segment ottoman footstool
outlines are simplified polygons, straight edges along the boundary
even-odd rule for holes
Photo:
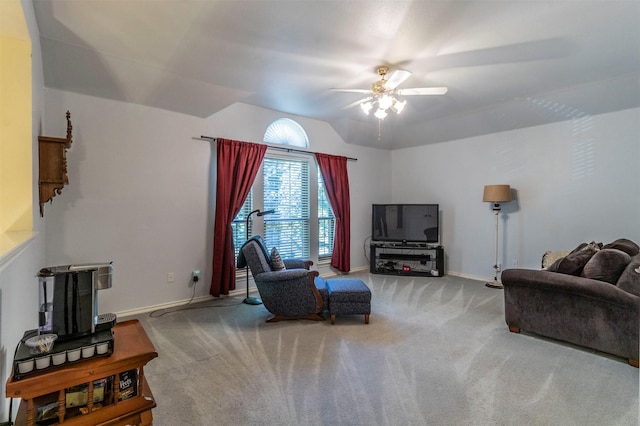
[[[338,315],[365,315],[365,324],[369,324],[369,318],[371,310],[371,291],[363,281],[359,279],[335,278],[326,281],[329,299],[329,312],[331,320],[331,324],[335,324],[335,317]]]

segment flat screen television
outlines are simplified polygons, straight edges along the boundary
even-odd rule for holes
[[[439,239],[439,204],[372,204],[372,241],[393,242],[428,243],[438,243]]]

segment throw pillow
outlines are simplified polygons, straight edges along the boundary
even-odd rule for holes
[[[628,254],[620,250],[614,249],[602,249],[593,255],[584,267],[581,276],[610,283],[615,284],[629,263],[631,258]]]
[[[596,252],[594,246],[590,244],[582,243],[566,256],[553,263],[548,269],[549,271],[579,276],[583,268]]]
[[[631,261],[624,270],[617,282],[617,286],[621,289],[637,296],[640,296],[640,255],[637,255],[631,259]]]
[[[568,255],[570,251],[547,251],[543,254],[541,265],[542,269],[549,269],[550,266],[559,259],[564,257]]]
[[[586,245],[588,246],[594,250],[597,251],[603,248],[603,244],[601,243],[597,243],[594,241],[591,242]]]
[[[270,258],[271,267],[273,271],[277,271],[286,269],[285,265],[276,247],[273,247]]]
[[[623,239],[618,239],[604,246],[603,248],[608,248],[617,249],[623,251],[631,256],[634,256],[640,253],[640,247],[634,242],[630,240],[622,238]]]

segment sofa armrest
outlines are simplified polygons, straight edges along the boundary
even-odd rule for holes
[[[629,308],[640,310],[640,298],[619,288],[615,285],[608,283],[583,277],[542,270],[516,269],[508,269],[502,272],[501,279],[504,287],[527,287],[540,290],[558,292],[569,294],[584,298],[591,298]]]

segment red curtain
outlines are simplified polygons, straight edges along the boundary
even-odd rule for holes
[[[336,226],[334,240],[334,244],[331,261],[331,265],[342,272],[350,272],[350,197],[347,167],[347,158],[345,157],[316,153],[315,155],[323,178],[329,200],[336,218]]]
[[[240,210],[250,190],[265,154],[267,146],[253,143],[242,142],[217,138],[217,167],[216,206],[214,228],[214,242],[212,266],[212,277],[210,289],[210,294],[217,298],[220,294],[229,294],[229,290],[235,290],[235,261],[233,239],[231,223]]]

